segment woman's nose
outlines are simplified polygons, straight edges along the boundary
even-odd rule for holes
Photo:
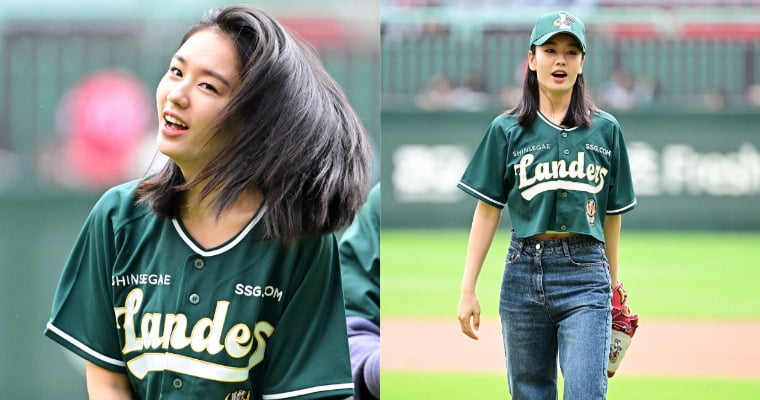
[[[181,84],[177,84],[168,92],[166,100],[182,108],[185,108],[189,106],[189,98],[184,90],[186,90],[185,85]]]

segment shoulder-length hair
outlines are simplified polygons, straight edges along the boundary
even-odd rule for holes
[[[571,101],[566,114],[562,121],[562,126],[587,128],[591,126],[592,122],[592,113],[597,111],[596,107],[590,99],[587,92],[585,81],[583,74],[579,74],[573,87]],[[518,123],[523,127],[527,127],[531,126],[537,117],[539,109],[539,90],[537,72],[531,70],[528,65],[524,80],[521,99],[517,106],[505,113],[509,114],[516,115]],[[535,45],[531,45],[530,51],[535,55]]]
[[[156,214],[172,218],[178,217],[183,194],[193,186],[202,185],[199,200],[207,198],[217,215],[229,208],[244,191],[254,188],[262,193],[267,211],[263,218],[268,236],[291,241],[299,237],[327,234],[345,227],[364,203],[370,179],[371,151],[363,125],[337,84],[327,73],[312,49],[280,25],[276,20],[260,10],[237,6],[210,10],[185,35],[180,45],[197,32],[210,29],[219,30],[231,39],[238,53],[240,77],[240,84],[219,120],[215,134],[223,142],[219,151],[198,174],[186,182],[177,164],[170,160],[159,173],[142,181],[138,188],[137,201],[149,205]]]

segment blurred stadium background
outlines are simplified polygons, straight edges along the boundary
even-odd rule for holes
[[[243,3],[265,10],[314,45],[326,67],[342,87],[362,119],[373,141],[379,175],[379,5],[378,1],[304,0],[219,1],[203,0],[162,1],[134,0],[98,1],[4,0],[0,6],[0,251],[0,354],[0,399],[16,399],[30,396],[65,399],[86,398],[81,363],[42,335],[62,265],[90,208],[107,187],[142,176],[163,161],[155,156],[153,145],[156,128],[154,90],[187,28],[208,8]]]
[[[458,330],[455,315],[468,231],[476,201],[456,189],[455,185],[492,118],[514,105],[521,88],[530,31],[540,14],[561,9],[571,11],[586,23],[589,50],[583,72],[596,104],[619,119],[629,150],[639,205],[622,219],[621,276],[631,294],[634,308],[648,324],[666,320],[750,321],[760,324],[760,299],[746,294],[758,280],[760,228],[760,58],[760,0],[382,0],[381,20],[382,112],[382,273],[383,319],[403,326],[403,321],[449,321],[451,329]],[[414,371],[396,366],[383,372],[383,391],[393,399],[440,398],[503,398],[507,395],[504,372],[482,375],[453,368],[448,372]],[[610,387],[610,399],[684,399],[755,398],[760,391],[759,377],[722,381],[710,376],[626,377],[624,363]],[[505,215],[481,276],[478,291],[485,318],[497,321],[498,289],[511,225]],[[433,342],[442,333],[409,331],[401,335]],[[463,335],[460,342],[441,344],[442,354],[470,345]],[[758,346],[749,346],[744,358],[760,362]],[[416,354],[412,345],[402,350],[412,366]],[[394,352],[394,343],[382,343],[385,357]],[[718,338],[713,344],[741,338]]]

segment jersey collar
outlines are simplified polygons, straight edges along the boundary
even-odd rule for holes
[[[539,111],[537,111],[539,118],[551,127],[557,130],[564,131],[569,132],[567,131],[572,131],[578,129],[578,127],[566,128],[560,126],[556,124],[551,121]]]
[[[215,256],[224,253],[233,248],[244,239],[247,235],[258,223],[266,212],[266,205],[263,205],[246,227],[242,230],[233,238],[224,244],[211,249],[205,249],[198,245],[187,233],[182,226],[178,219],[174,218],[171,220],[174,227],[180,237],[191,250],[200,256],[207,257]]]

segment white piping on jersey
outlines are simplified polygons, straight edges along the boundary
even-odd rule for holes
[[[580,191],[595,194],[600,192],[604,186],[604,180],[601,180],[600,183],[595,186],[589,184],[571,181],[559,180],[554,181],[547,181],[536,184],[521,192],[521,196],[525,199],[529,201],[539,194],[546,191],[563,189],[561,190],[567,190]]]
[[[48,330],[49,330],[60,337],[86,353],[100,360],[116,366],[123,367],[127,364],[124,361],[112,358],[104,355],[94,350],[58,328],[51,323],[53,322],[48,322],[46,326]]]
[[[578,127],[568,128],[564,128],[558,125],[551,121],[547,118],[540,112],[537,112],[537,115],[545,122],[552,127],[558,130],[567,131],[574,131],[572,130],[578,129]]]
[[[204,361],[185,356],[172,353],[144,353],[128,361],[127,366],[132,374],[139,379],[143,379],[149,372],[160,371],[171,371],[206,379],[225,382],[240,382],[245,381],[249,378],[250,366],[242,367],[243,368],[225,366]]]
[[[501,205],[502,207],[506,206],[506,203],[504,203],[497,201],[469,186],[460,181],[459,184],[460,185],[465,188],[471,191],[484,199],[489,201],[495,204]]]
[[[351,389],[355,388],[353,383],[345,383],[343,384],[335,384],[319,386],[288,392],[276,394],[262,394],[262,400],[273,400],[282,399],[314,393],[328,391],[332,390]]]
[[[637,199],[633,199],[635,200],[630,204],[626,206],[619,209],[613,210],[607,210],[607,213],[610,214],[614,214],[621,213],[633,207],[637,204]]]
[[[212,250],[205,250],[197,246],[193,240],[189,237],[187,235],[180,225],[178,219],[173,219],[171,220],[174,227],[178,234],[187,245],[197,254],[206,257],[216,256],[223,253],[233,248],[250,232],[263,216],[265,214],[267,207],[263,205],[253,220],[231,241],[222,247]]]

